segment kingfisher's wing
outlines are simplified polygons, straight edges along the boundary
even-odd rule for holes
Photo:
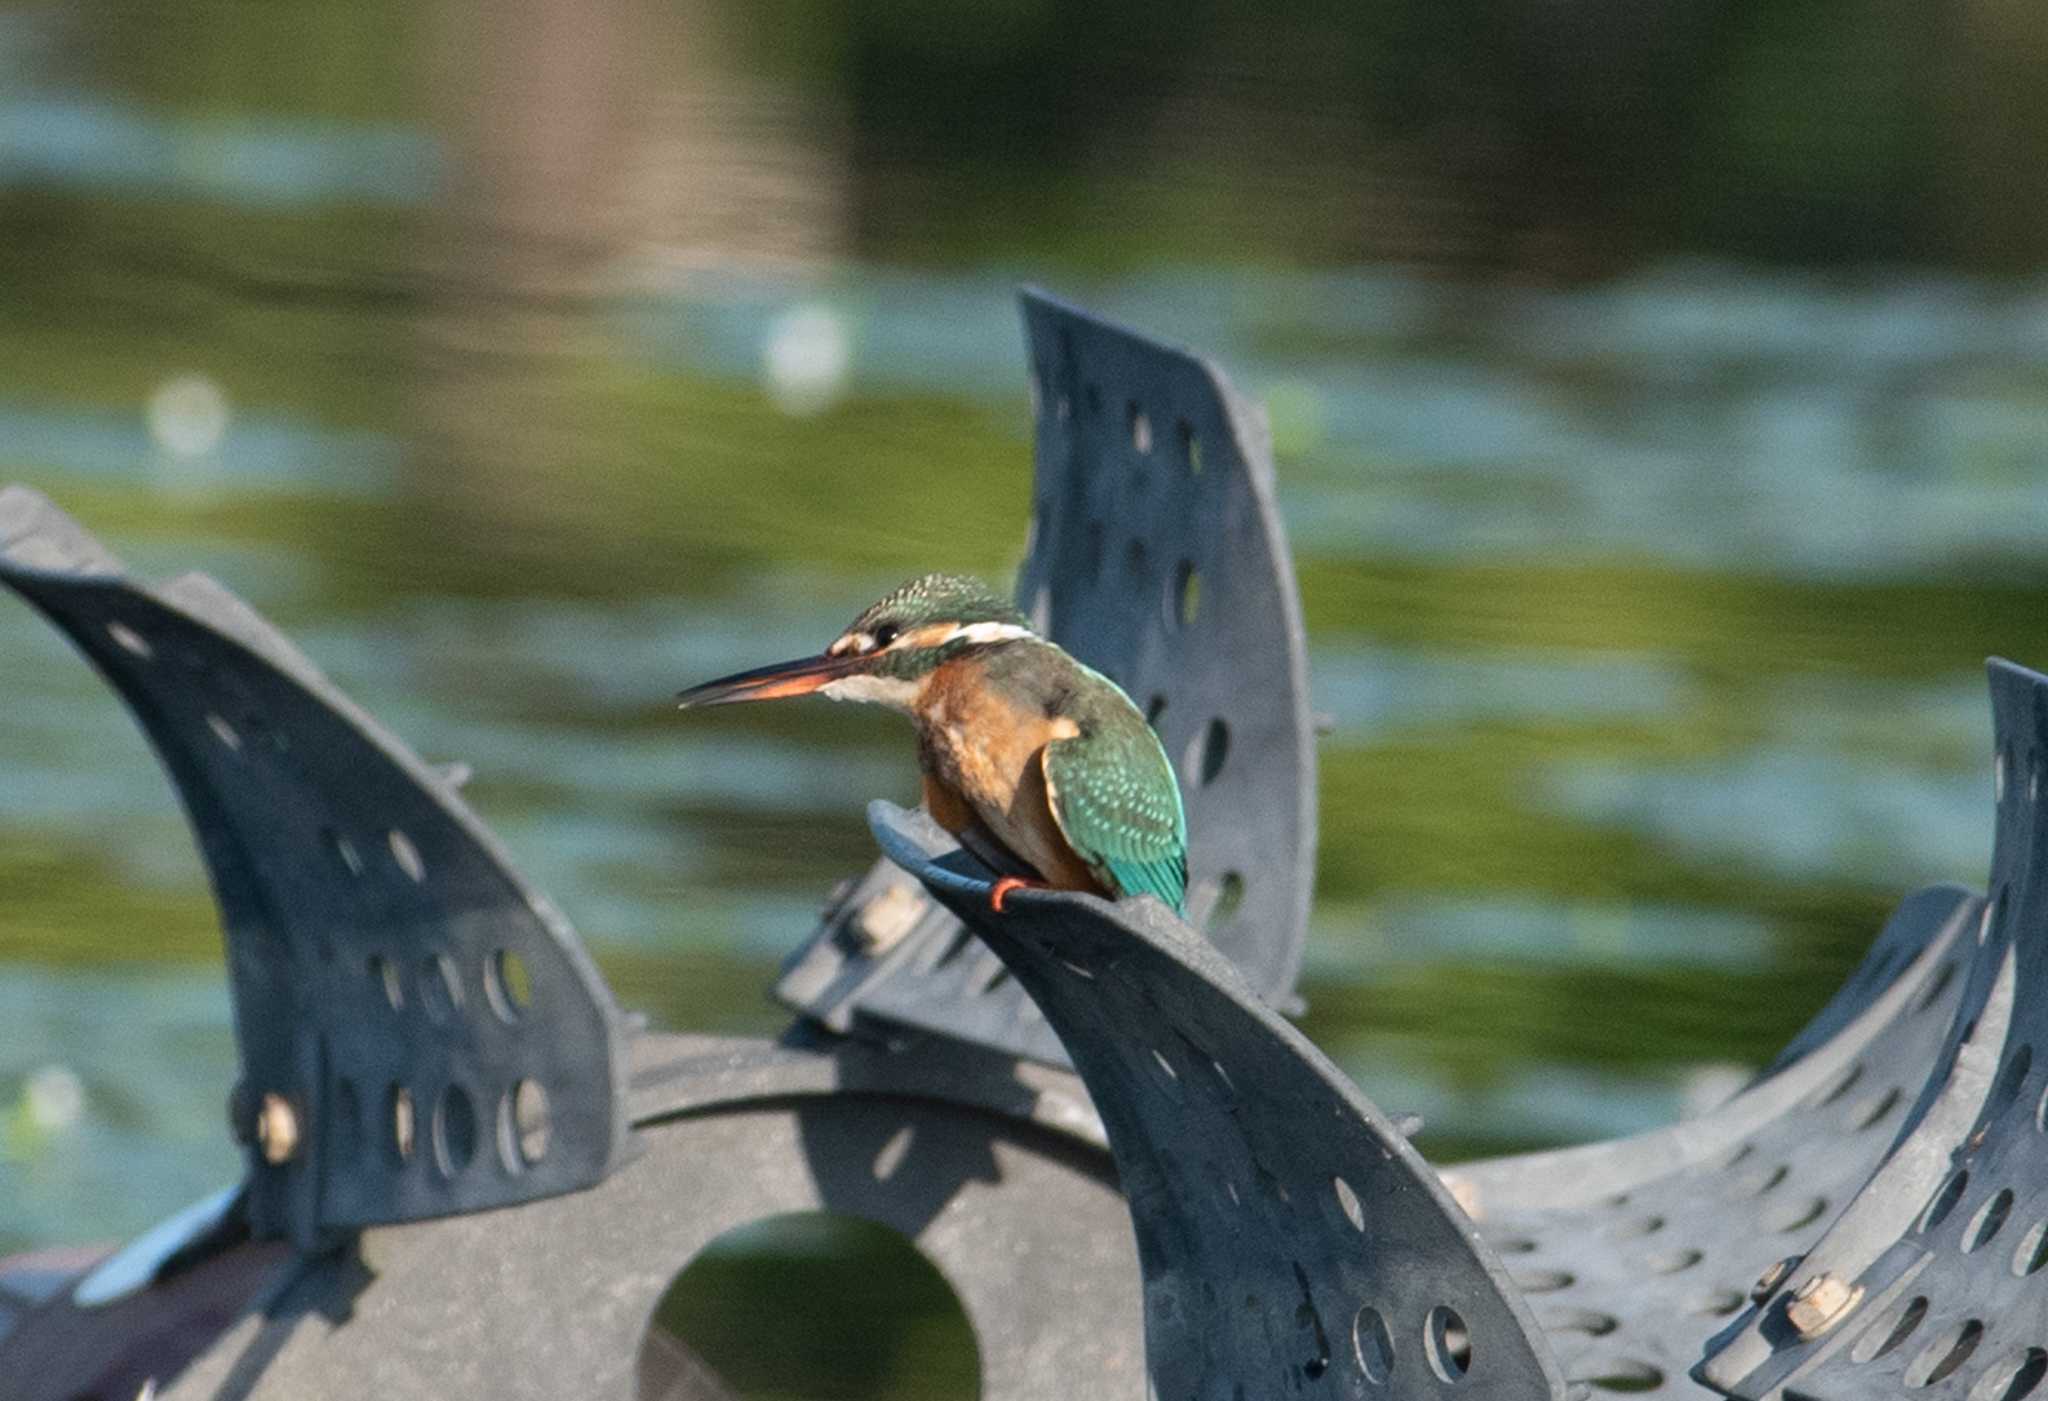
[[[1047,744],[1040,756],[1053,819],[1070,847],[1112,891],[1121,896],[1151,893],[1179,913],[1183,908],[1187,880],[1186,863],[1187,833],[1182,799],[1171,765],[1152,730],[1133,711],[1130,724],[1105,726]]]

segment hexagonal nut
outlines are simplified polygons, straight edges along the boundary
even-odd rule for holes
[[[1786,1309],[1787,1320],[1803,1339],[1811,1339],[1829,1330],[1849,1314],[1865,1293],[1863,1285],[1853,1285],[1833,1274],[1822,1274],[1806,1281],[1791,1296]]]

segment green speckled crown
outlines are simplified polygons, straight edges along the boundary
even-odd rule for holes
[[[866,609],[847,630],[872,634],[888,624],[900,632],[939,622],[972,623],[997,622],[1029,627],[1028,620],[1015,607],[976,578],[932,572],[906,582]]]

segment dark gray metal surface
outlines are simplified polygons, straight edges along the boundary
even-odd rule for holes
[[[2048,1371],[2048,1100],[2036,1049],[2048,1057],[2048,825],[2041,822],[2042,768],[2048,761],[2048,678],[2001,661],[1991,664],[1997,821],[1989,907],[1963,942],[1970,965],[1961,1007],[1936,1055],[1917,1116],[1858,1195],[1767,1302],[1715,1346],[1701,1368],[1702,1379],[1738,1396],[1831,1398],[1916,1394],[1956,1401],[2013,1401],[2037,1391]],[[1830,1327],[1803,1337],[1787,1314],[1790,1301],[1807,1281],[1831,1277],[1852,1299]]]
[[[1292,571],[1273,497],[1273,470],[1263,410],[1235,392],[1215,365],[1030,291],[1023,298],[1032,370],[1036,468],[1029,552],[1018,577],[1018,601],[1050,637],[1118,682],[1151,717],[1179,772],[1191,830],[1188,918],[1231,960],[1257,995],[1283,1008],[1293,1000],[1313,879],[1315,775],[1304,636]],[[873,1017],[1063,1064],[1060,1043],[1001,964],[886,861],[870,872],[826,917],[816,938],[792,963],[777,991],[788,1004],[840,1031]]]
[[[909,1238],[951,1286],[976,1336],[983,1401],[1040,1401],[1056,1397],[1141,1401],[1145,1396],[1138,1273],[1126,1210],[1079,1085],[1070,1073],[975,1055],[950,1065],[929,1054],[891,1052],[836,1038],[823,1047],[659,1034],[634,1039],[633,1110],[640,1156],[594,1189],[519,1207],[363,1232],[357,1250],[307,1262],[176,1377],[158,1381],[159,1401],[354,1401],[362,1396],[552,1401],[721,1401],[730,1393],[650,1323],[663,1293],[698,1252],[731,1229],[782,1213],[826,1210],[879,1222]],[[802,1318],[761,1318],[761,1346],[778,1347]]]
[[[1801,1050],[1725,1104],[1697,1118],[1633,1138],[1448,1168],[1444,1178],[1504,1258],[1551,1340],[1567,1376],[1598,1388],[1693,1398],[1712,1394],[1688,1376],[1707,1340],[1742,1314],[1758,1277],[1774,1263],[1807,1250],[1858,1192],[1896,1138],[1955,1020],[1982,901],[1958,890],[1936,889],[1906,900],[1842,992],[1815,1020]]]
[[[275,1255],[234,1277],[283,1281],[157,1393],[165,1397],[586,1396],[715,1401],[721,1385],[646,1326],[667,1281],[710,1239],[768,1213],[824,1207],[880,1220],[915,1240],[957,1290],[980,1339],[985,1398],[1159,1396],[1537,1397],[1605,1390],[1792,1400],[1898,1395],[2017,1401],[2048,1379],[2048,1099],[2048,834],[2037,813],[2048,746],[2048,678],[1993,664],[1998,821],[1990,900],[1942,888],[1906,900],[1849,983],[1749,1089],[1705,1116],[1637,1138],[1432,1171],[1391,1124],[1274,1010],[1297,972],[1312,865],[1312,782],[1300,628],[1258,419],[1206,364],[1038,297],[1027,297],[1038,426],[1036,513],[1019,595],[1044,626],[1157,712],[1190,803],[1193,928],[1151,904],[1025,891],[994,916],[984,872],[925,820],[879,804],[870,815],[889,856],[841,899],[780,990],[825,1026],[886,1029],[890,1049],[835,1039],[804,1023],[781,1044],[633,1037],[564,919],[520,879],[451,786],[354,707],[275,631],[203,577],[149,589],[34,492],[0,491],[0,575],[68,633],[136,711],[190,811],[226,923],[247,1129],[267,1093],[290,1119],[287,1154],[251,1144],[249,1208],[259,1231],[311,1243],[366,1225],[358,1246],[281,1268]],[[9,1359],[80,1355],[93,1319],[68,1295],[0,1320],[0,1396],[71,1397],[78,1379],[45,1375],[23,1393]],[[148,1326],[151,1296],[194,1287],[188,1271],[116,1305]],[[522,1083],[546,1089],[546,1141],[516,1112]],[[1063,1040],[1092,1091],[1057,1068]],[[1199,605],[1181,617],[1181,583],[1198,576]]]
[[[191,574],[158,588],[138,583],[82,529],[34,491],[0,490],[0,577],[64,631],[128,704],[157,751],[189,813],[222,915],[241,1066],[237,1127],[249,1134],[271,1095],[272,1147],[249,1144],[249,1212],[256,1232],[311,1243],[333,1230],[532,1200],[600,1181],[626,1151],[623,1026],[608,991],[566,920],[513,870],[504,852],[448,782],[346,699],[283,636],[211,579]]]
[[[1526,1398],[1563,1395],[1565,1385],[1535,1321],[1492,1252],[1404,1137],[1317,1049],[1259,999],[1231,963],[1158,905],[1044,891],[1016,892],[1000,916],[988,910],[989,877],[926,818],[877,802],[869,815],[884,849],[975,930],[1033,997],[1063,1039],[1103,1118],[1129,1203],[1144,1279],[1147,1366],[1160,1401],[1283,1396]]]

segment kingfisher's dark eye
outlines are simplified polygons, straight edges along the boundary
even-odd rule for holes
[[[875,647],[879,650],[890,646],[898,637],[900,633],[899,627],[892,623],[885,623],[875,628],[873,635]]]

